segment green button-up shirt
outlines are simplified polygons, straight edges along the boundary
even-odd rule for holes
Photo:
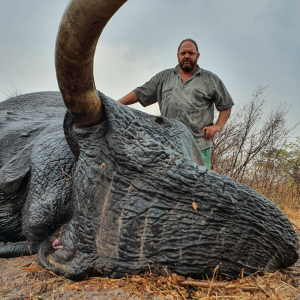
[[[209,125],[213,125],[214,115],[214,104],[219,112],[231,108],[234,104],[230,95],[226,89],[223,83],[218,76],[209,71],[202,69],[197,65],[196,69],[193,75],[184,83],[181,76],[178,65],[173,69],[167,69],[157,74],[142,86],[138,87],[134,91],[138,97],[140,102],[144,107],[152,104],[158,102],[162,116],[175,119],[180,121],[187,126],[193,135],[201,151],[212,146],[212,140],[206,141],[204,137],[204,132],[199,132],[202,128]]]

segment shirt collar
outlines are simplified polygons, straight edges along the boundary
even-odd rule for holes
[[[196,68],[192,76],[196,75],[201,73],[201,69],[197,63]],[[179,63],[174,69],[174,73],[178,74],[179,72]]]

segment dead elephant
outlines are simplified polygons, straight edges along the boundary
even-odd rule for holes
[[[62,126],[64,110],[59,92],[39,93],[22,96],[0,103],[0,215],[0,257],[9,257],[37,252],[42,266],[49,270],[72,279],[79,280],[89,275],[101,275],[119,277],[137,272],[145,272],[152,263],[159,267],[166,266],[172,272],[197,278],[206,275],[211,276],[215,267],[221,263],[220,271],[235,279],[243,268],[246,276],[258,271],[271,272],[292,265],[299,257],[298,240],[290,222],[274,204],[248,187],[203,167],[198,148],[186,127],[177,121],[153,116],[125,107],[96,91],[92,73],[94,52],[99,35],[110,18],[126,0],[107,1],[103,0],[75,0],[70,2],[64,15],[57,40],[56,55],[57,76],[62,96],[68,111]]]

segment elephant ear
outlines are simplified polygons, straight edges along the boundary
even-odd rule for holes
[[[0,189],[5,193],[9,194],[13,193],[17,191],[22,181],[30,170],[30,159],[33,146],[33,143],[30,143],[9,161],[0,169]]]

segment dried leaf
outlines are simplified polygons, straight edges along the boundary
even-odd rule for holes
[[[195,296],[198,297],[203,297],[201,298],[207,297],[207,294],[204,293],[199,291],[196,291]]]
[[[196,210],[197,212],[197,205],[194,201],[192,204],[192,205],[195,211]]]
[[[33,272],[40,271],[46,271],[41,267],[22,267],[21,270]]]
[[[82,289],[74,285],[67,285],[64,287],[68,290],[73,290],[82,291]]]

